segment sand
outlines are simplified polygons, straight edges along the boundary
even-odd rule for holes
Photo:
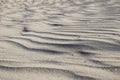
[[[0,0],[0,80],[120,80],[120,25],[120,0]]]

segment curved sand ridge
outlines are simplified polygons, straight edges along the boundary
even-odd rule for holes
[[[119,80],[120,70],[120,26],[119,28],[120,22],[120,1],[118,0],[60,0],[0,0],[0,58],[0,80],[40,80]]]

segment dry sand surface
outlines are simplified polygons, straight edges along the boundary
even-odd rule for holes
[[[120,0],[0,0],[0,80],[120,80]]]

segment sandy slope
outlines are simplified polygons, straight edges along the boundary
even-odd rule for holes
[[[61,0],[0,0],[0,58],[0,80],[119,80],[120,78],[120,26],[119,28],[120,22],[120,1],[118,0]],[[22,29],[26,27],[28,29],[25,31]]]

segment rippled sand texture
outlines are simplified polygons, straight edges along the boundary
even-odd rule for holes
[[[0,0],[0,80],[120,80],[120,0]]]

